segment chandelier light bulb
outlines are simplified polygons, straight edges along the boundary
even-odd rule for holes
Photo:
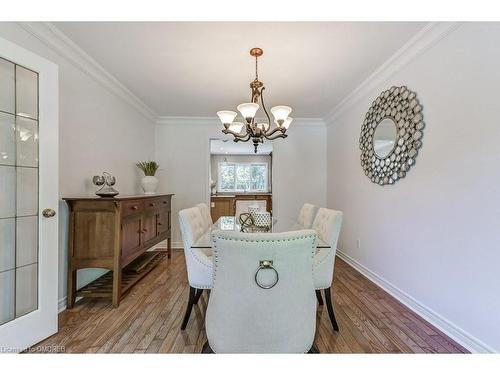
[[[271,108],[271,111],[274,117],[276,122],[281,126],[285,121],[289,115],[292,111],[292,108],[288,106],[280,105],[281,106],[276,106]]]
[[[244,124],[240,122],[234,122],[229,126],[229,130],[233,132],[238,134],[242,131]]]
[[[229,111],[226,110],[222,111],[218,111],[217,114],[220,119],[222,123],[222,124],[227,125],[226,128],[232,123],[234,119],[237,115],[237,113],[233,111]]]
[[[288,129],[290,125],[293,120],[293,118],[291,117],[287,117],[285,121],[284,121],[282,126],[286,129]]]
[[[260,106],[256,103],[244,103],[237,106],[238,110],[246,121],[249,122],[254,118],[256,113]]]

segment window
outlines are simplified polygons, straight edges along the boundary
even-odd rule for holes
[[[218,174],[219,192],[234,192],[238,191],[251,192],[268,192],[268,164],[232,163],[221,162],[218,167]]]

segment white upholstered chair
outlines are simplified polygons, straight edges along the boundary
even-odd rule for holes
[[[247,213],[248,211],[248,207],[251,206],[257,206],[259,207],[261,211],[265,212],[267,207],[267,201],[265,200],[236,200],[235,205],[235,218],[239,218],[240,214],[243,213]]]
[[[298,216],[297,221],[293,228],[295,230],[306,229],[311,229],[316,214],[318,209],[318,207],[314,205],[307,203],[305,203],[301,209]]]
[[[206,315],[206,332],[208,340],[204,347],[204,352],[231,353],[298,353],[312,351],[315,332],[316,316],[316,299],[312,272],[313,259],[316,247],[316,233],[312,230],[305,230],[283,233],[241,233],[213,231],[214,248],[214,278]],[[267,262],[272,262],[275,272]]]
[[[338,325],[336,321],[331,298],[331,286],[333,279],[334,264],[338,239],[342,223],[343,212],[324,208],[320,208],[317,213],[311,228],[316,231],[319,239],[329,244],[331,248],[323,248],[318,250],[315,255],[313,267],[314,280],[318,302],[322,305],[323,303],[321,295],[321,290],[323,290],[325,295],[325,299],[330,319],[334,330],[338,332]]]
[[[206,227],[206,230],[209,230],[213,224],[213,223],[209,207],[205,203],[201,203],[196,205],[200,210]]]
[[[191,246],[207,232],[205,221],[198,206],[179,211],[179,220],[184,249],[188,278],[190,288],[187,308],[184,317],[181,327],[184,330],[189,319],[193,305],[197,303],[203,291],[204,290],[211,290],[212,284],[213,262],[211,257],[201,249],[192,249]]]

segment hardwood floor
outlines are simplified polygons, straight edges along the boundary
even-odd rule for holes
[[[72,310],[66,310],[59,315],[59,332],[38,345],[63,345],[67,353],[200,353],[206,338],[204,327],[204,313],[206,309],[207,297],[205,293],[194,308],[186,330],[181,332],[180,327],[188,295],[188,285],[183,253],[174,249],[171,260],[166,259],[131,289],[118,308],[112,308],[110,300],[86,299],[77,302]],[[340,332],[333,332],[325,306],[318,306],[316,344],[321,353],[467,353],[465,349],[415,314],[337,257],[335,267],[333,288],[333,301]]]

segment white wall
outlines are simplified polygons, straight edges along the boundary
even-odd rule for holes
[[[328,205],[345,212],[339,248],[356,262],[401,290],[465,336],[480,349],[500,351],[500,244],[500,151],[499,91],[500,83],[500,23],[469,23],[462,25],[431,48],[424,52],[364,96],[329,125],[327,165],[328,169],[327,193]],[[394,85],[405,85],[416,92],[424,109],[425,128],[422,149],[407,176],[392,186],[377,186],[365,176],[360,165],[358,142],[362,121],[371,103],[381,91]],[[358,249],[356,239],[362,242]]]
[[[138,160],[154,158],[154,123],[146,118],[79,69],[16,24],[10,23],[0,23],[0,36],[13,42],[59,65],[59,86],[60,99],[59,106],[60,114],[59,153],[60,163],[59,167],[60,197],[68,197],[93,195],[95,189],[90,180],[93,175],[108,171],[118,178],[116,188],[123,194],[139,193],[140,189],[138,171],[134,164]],[[59,299],[66,297],[67,247],[67,236],[68,214],[66,204],[61,200],[58,211],[60,228],[59,291]],[[79,286],[96,277],[100,272],[96,270],[83,270],[78,273]]]
[[[159,122],[156,128],[156,158],[160,165],[159,177],[161,190],[175,194],[172,205],[173,237],[173,246],[182,247],[178,221],[178,211],[201,202],[209,203],[208,180],[210,163],[209,158],[210,154],[209,143],[210,138],[221,138],[226,137],[221,131],[221,123],[213,119],[170,119]],[[321,121],[298,121],[291,125],[288,138],[273,141],[273,213],[278,220],[277,224],[280,230],[292,226],[303,203],[308,202],[324,206],[326,201],[326,129]]]

